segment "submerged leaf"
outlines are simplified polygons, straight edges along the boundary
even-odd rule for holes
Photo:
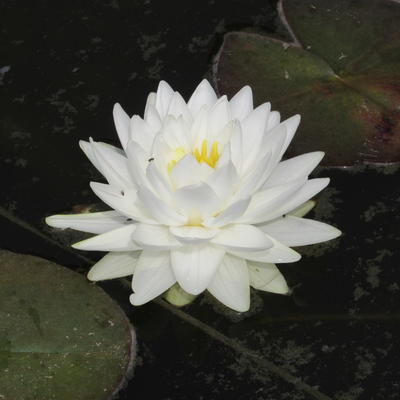
[[[121,387],[125,381],[127,373],[132,369],[135,344],[133,330],[123,312],[101,288],[90,283],[81,275],[38,257],[19,255],[4,251],[0,253],[0,316],[1,320],[0,333],[0,394],[7,399],[55,399],[60,400],[81,399],[110,399]]]

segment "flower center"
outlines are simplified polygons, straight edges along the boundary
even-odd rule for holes
[[[220,156],[218,149],[218,142],[214,141],[209,152],[208,147],[208,141],[204,139],[200,148],[195,148],[191,153],[196,159],[200,163],[206,163],[213,168],[214,168]],[[175,149],[172,160],[168,163],[167,167],[169,172],[171,172],[176,163],[180,161],[187,153],[183,147],[179,147]]]

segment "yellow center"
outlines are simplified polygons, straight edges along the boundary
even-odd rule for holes
[[[218,142],[214,141],[211,147],[211,151],[208,151],[208,140],[203,140],[200,150],[199,148],[194,149],[191,153],[196,159],[200,163],[206,163],[213,168],[214,168],[218,160],[220,155],[218,149]],[[167,167],[169,172],[171,172],[176,163],[182,159],[187,153],[184,148],[178,147],[175,151],[172,160],[168,163]]]

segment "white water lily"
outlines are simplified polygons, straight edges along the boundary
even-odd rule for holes
[[[131,303],[139,306],[160,295],[176,284],[190,295],[197,295],[206,290],[228,307],[241,312],[248,310],[250,303],[250,286],[263,291],[286,294],[289,286],[275,264],[299,261],[301,255],[289,247],[312,244],[329,240],[340,235],[340,231],[329,225],[301,217],[313,206],[310,199],[328,185],[329,178],[308,179],[309,175],[323,157],[323,152],[313,152],[282,161],[282,157],[291,141],[300,121],[300,116],[296,115],[282,122],[278,111],[271,111],[269,102],[254,108],[251,89],[246,85],[229,102],[226,96],[218,98],[207,80],[203,80],[187,102],[164,81],[160,82],[157,92],[149,94],[143,118],[137,115],[130,118],[117,103],[114,108],[114,121],[123,150],[101,142],[80,141],[81,149],[109,183],[91,182],[90,186],[98,197],[114,210],[88,214],[50,216],[46,221],[50,226],[75,229],[97,235],[73,245],[76,249],[109,251],[89,272],[88,279],[95,281],[133,275]]]

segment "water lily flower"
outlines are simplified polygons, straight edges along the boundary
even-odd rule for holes
[[[230,101],[224,96],[218,98],[207,80],[203,80],[187,102],[164,81],[160,82],[156,93],[149,93],[143,119],[138,114],[130,118],[117,103],[114,108],[114,122],[123,149],[92,140],[80,142],[81,148],[92,163],[105,178],[107,183],[90,182],[91,188],[102,201],[111,207],[111,211],[72,215],[54,215],[46,219],[48,225],[59,228],[71,228],[97,235],[72,245],[77,249],[110,252],[91,268],[87,278],[94,281],[133,275],[131,304],[141,305],[155,298],[174,286],[187,295],[197,295],[206,290],[225,305],[239,312],[249,310],[251,288],[285,295],[288,291],[287,283],[275,264],[296,262],[302,257],[290,246],[302,246],[330,240],[340,235],[340,231],[332,226],[302,217],[312,206],[310,199],[328,185],[329,178],[308,179],[309,175],[323,157],[323,152],[313,152],[282,161],[282,157],[290,143],[300,122],[299,114],[281,122],[279,112],[271,111],[269,102],[254,108],[251,88],[245,85]]]

